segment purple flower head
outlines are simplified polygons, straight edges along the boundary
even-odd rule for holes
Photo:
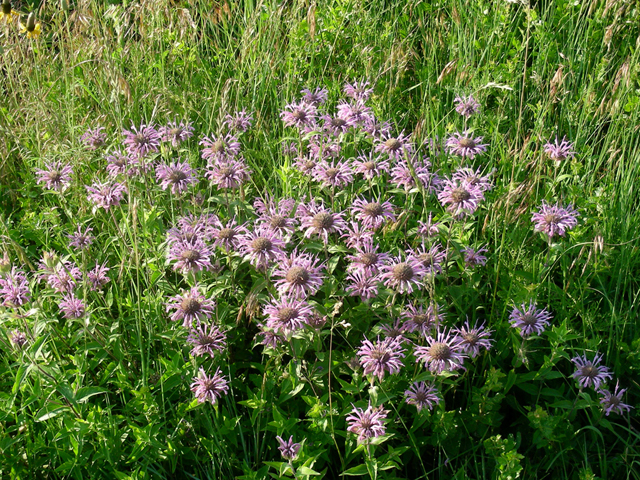
[[[472,358],[474,358],[480,354],[480,349],[483,348],[490,351],[492,341],[491,336],[492,331],[486,329],[483,322],[479,327],[476,322],[471,328],[468,321],[468,319],[463,326],[452,330],[462,339],[461,345],[463,352]]]
[[[340,154],[342,148],[340,144],[332,138],[325,135],[315,135],[310,141],[308,148],[310,157],[319,160],[328,160],[337,158]],[[342,162],[347,164],[350,162]]]
[[[393,258],[390,263],[382,267],[382,272],[379,279],[384,282],[386,287],[397,291],[402,294],[405,293],[413,293],[414,287],[419,290],[423,288],[422,279],[426,273],[426,270],[418,259],[412,256],[409,256],[403,261],[401,257]]]
[[[535,333],[535,334],[540,335],[544,330],[547,325],[549,325],[552,315],[544,309],[540,310],[536,308],[536,303],[530,302],[528,307],[523,303],[520,310],[515,307],[510,316],[510,322],[513,328],[519,328],[522,337],[525,338]]]
[[[190,353],[193,356],[201,356],[208,355],[212,358],[215,358],[215,352],[222,353],[226,347],[226,336],[215,324],[207,325],[199,322],[195,327],[191,327],[187,342],[194,346]]]
[[[234,159],[240,152],[241,146],[236,137],[228,133],[227,135],[218,137],[212,136],[206,136],[198,143],[206,148],[201,149],[201,158],[208,161],[209,166],[213,163],[230,161]]]
[[[46,170],[38,169],[37,168],[36,173],[38,177],[37,183],[43,183],[47,189],[56,190],[62,192],[68,188],[71,183],[71,177],[73,174],[73,168],[69,165],[65,165],[58,161],[54,161],[45,165]]]
[[[375,344],[365,338],[361,346],[358,351],[359,361],[363,367],[365,375],[372,375],[377,376],[379,381],[382,382],[386,371],[392,374],[398,373],[403,365],[401,358],[404,358],[404,350],[397,339],[388,337],[381,341],[379,336]]]
[[[367,132],[372,139],[376,140],[382,137],[388,138],[390,136],[392,129],[392,124],[388,121],[378,121],[372,114],[364,123],[362,127],[365,132]]]
[[[222,248],[228,252],[232,251],[236,251],[240,248],[241,240],[241,236],[249,234],[245,224],[238,225],[234,218],[228,221],[224,224],[219,221],[212,227],[211,232],[212,236],[214,239],[214,246]]]
[[[106,273],[110,270],[105,264],[101,265],[97,264],[94,269],[87,272],[87,277],[89,281],[90,285],[90,289],[93,291],[100,291],[110,280]]]
[[[279,436],[276,437],[280,445],[278,448],[280,451],[283,458],[287,460],[293,460],[297,458],[301,445],[293,442],[293,436],[290,436],[290,440],[286,441]]]
[[[284,239],[287,238],[295,232],[297,220],[291,216],[294,212],[295,208],[295,200],[288,198],[283,198],[277,204],[268,196],[265,201],[257,198],[254,202],[254,207],[260,215],[256,223],[262,224]]]
[[[329,135],[336,137],[343,133],[347,133],[352,126],[344,119],[339,117],[333,117],[330,115],[324,115],[320,118],[323,120],[322,131]]]
[[[391,170],[391,182],[398,187],[404,187],[407,191],[416,186],[416,178],[424,189],[428,192],[435,192],[440,184],[438,176],[430,171],[431,164],[426,157],[422,159],[415,156],[409,160],[405,159],[398,162]]]
[[[349,274],[346,278],[348,283],[346,290],[350,296],[358,296],[365,300],[375,298],[378,294],[378,286],[379,280],[378,275],[369,270],[358,269]]]
[[[75,297],[73,293],[67,293],[59,303],[59,308],[63,313],[63,317],[67,319],[75,319],[82,318],[85,314],[86,308],[82,300]]]
[[[308,89],[300,90],[303,95],[302,101],[306,103],[317,107],[324,104],[327,101],[328,91],[326,88],[318,87],[312,92]]]
[[[170,236],[176,240],[183,239],[189,241],[200,238],[206,241],[209,241],[213,239],[212,229],[220,223],[219,218],[214,214],[202,214],[198,216],[192,214],[188,214],[177,219],[177,228],[173,228],[169,230]]]
[[[314,199],[310,203],[306,204],[303,203],[298,206],[297,215],[301,223],[301,228],[305,230],[304,235],[307,239],[313,235],[317,235],[321,236],[325,244],[327,244],[329,235],[333,233],[337,233],[342,234],[347,227],[341,212],[335,213],[329,209],[324,207],[323,203],[316,204]]]
[[[95,238],[89,233],[93,231],[92,227],[87,227],[83,233],[81,227],[79,224],[76,232],[66,236],[72,241],[68,243],[70,247],[73,247],[79,250],[83,250],[89,247],[93,242]]]
[[[253,204],[254,208],[258,214],[264,216],[264,215],[279,214],[285,216],[293,215],[296,205],[296,200],[289,197],[281,198],[278,202],[268,194],[266,194],[264,199],[260,198],[256,198]]]
[[[101,207],[107,210],[114,206],[118,206],[123,199],[124,195],[127,191],[125,185],[117,182],[112,183],[104,182],[106,183],[96,182],[91,187],[85,186],[86,189],[89,194],[87,198],[94,204],[96,208]]]
[[[281,335],[271,330],[267,330],[265,326],[260,324],[261,331],[256,335],[262,337],[262,339],[259,343],[269,348],[276,349],[280,346],[285,342],[285,338]]]
[[[156,177],[160,184],[162,189],[167,191],[168,187],[174,195],[180,195],[186,191],[190,184],[194,184],[198,182],[195,176],[195,170],[191,168],[188,162],[173,162],[169,165],[163,164],[159,164],[156,168]]]
[[[430,336],[425,338],[429,346],[422,346],[416,347],[415,352],[416,360],[424,362],[426,367],[433,373],[439,374],[445,371],[452,371],[464,369],[463,362],[467,356],[462,345],[463,339],[453,333],[444,329],[437,332],[436,337]]]
[[[382,405],[374,408],[369,404],[368,408],[365,410],[354,407],[350,415],[346,419],[349,424],[347,431],[358,435],[358,443],[367,442],[372,438],[380,437],[385,434],[386,430],[384,423],[388,412],[384,410]]]
[[[230,130],[240,132],[245,132],[251,127],[253,120],[253,115],[244,110],[237,112],[232,116],[228,114],[225,117],[224,123]]]
[[[388,159],[380,156],[371,151],[367,154],[361,154],[353,161],[354,172],[363,174],[364,178],[370,180],[383,174],[389,171],[390,165]]]
[[[401,318],[407,318],[403,325],[404,332],[416,332],[425,337],[429,335],[433,328],[438,326],[444,320],[444,313],[439,313],[442,309],[436,305],[429,305],[425,311],[422,305],[416,308],[415,306],[410,304],[406,308],[401,314]]]
[[[558,142],[558,137],[556,136],[554,144],[550,142],[544,145],[544,152],[553,160],[558,164],[559,164],[564,160],[568,158],[573,158],[576,152],[573,150],[574,146],[571,142],[567,141],[566,137],[563,137],[562,141]]]
[[[468,248],[460,250],[464,257],[465,264],[467,268],[474,268],[477,266],[485,266],[487,261],[487,257],[481,254],[489,252],[487,249],[482,247],[476,251],[470,247]]]
[[[172,228],[167,231],[167,239],[170,246],[177,242],[193,242],[197,240],[203,241],[207,241],[211,239],[213,235],[212,234],[213,227],[199,223],[192,224],[185,222],[181,222],[179,219],[178,226]]]
[[[629,405],[622,403],[622,397],[626,389],[619,389],[619,382],[617,382],[613,393],[605,389],[600,389],[599,392],[601,395],[600,402],[603,407],[605,415],[608,416],[611,412],[615,412],[621,415],[626,411],[629,412],[633,407]]]
[[[391,259],[390,255],[386,253],[378,253],[378,245],[374,243],[371,236],[363,241],[361,246],[356,246],[357,254],[348,256],[347,259],[351,262],[346,270],[351,271],[364,271],[373,275],[377,275],[384,264],[388,263]]]
[[[550,205],[543,201],[539,211],[532,215],[532,220],[535,224],[534,231],[539,231],[546,235],[551,239],[556,235],[565,236],[566,231],[573,229],[577,224],[578,211],[574,209],[571,204],[564,208],[557,203],[554,205]]]
[[[354,199],[351,212],[354,217],[361,222],[363,226],[372,230],[377,230],[383,226],[388,220],[393,222],[397,219],[394,213],[394,206],[388,201],[381,202],[373,201],[368,201],[362,198]]]
[[[311,131],[315,129],[316,123],[317,111],[316,106],[305,102],[297,103],[293,103],[286,105],[284,110],[280,114],[285,126],[292,126],[305,131]]]
[[[201,239],[195,239],[192,241],[176,241],[170,247],[168,257],[168,261],[176,261],[173,267],[174,270],[181,270],[184,275],[191,273],[196,273],[202,270],[209,270],[214,269],[210,259],[212,253],[207,245]]]
[[[456,218],[461,218],[467,215],[472,215],[479,206],[480,202],[484,200],[484,195],[482,190],[476,186],[466,182],[459,182],[455,180],[444,179],[444,186],[437,196],[443,207],[447,207],[447,210]]]
[[[25,334],[22,332],[18,330],[14,330],[11,335],[10,338],[11,342],[14,344],[17,349],[22,349],[22,347],[26,344],[28,340]]]
[[[476,155],[480,155],[485,152],[486,152],[488,144],[482,144],[483,137],[472,137],[470,131],[465,131],[461,133],[455,132],[445,141],[445,146],[450,154],[459,156],[463,158],[468,158],[473,159]]]
[[[395,137],[390,135],[386,135],[379,139],[379,143],[375,147],[375,151],[383,154],[387,154],[389,158],[397,161],[411,155],[413,152],[413,144],[410,142],[408,137],[402,133]]]
[[[298,147],[296,143],[294,142],[286,143],[288,142],[283,142],[282,145],[282,154],[286,156],[293,156],[298,154]]]
[[[221,373],[219,368],[217,368],[213,376],[208,376],[203,368],[201,366],[198,376],[193,378],[193,382],[191,385],[191,389],[200,404],[208,401],[213,405],[215,405],[217,401],[223,394],[227,394],[229,388],[228,386],[228,382]]]
[[[336,161],[336,160],[329,162],[323,160],[318,163],[313,171],[313,175],[316,181],[321,182],[325,187],[343,188],[353,182],[354,178],[351,166],[348,161]]]
[[[346,96],[351,98],[357,101],[367,101],[373,92],[373,88],[370,88],[370,83],[364,80],[360,82],[356,81],[351,84],[345,84],[343,90]]]
[[[88,129],[81,137],[81,141],[91,150],[95,150],[104,145],[107,139],[107,134],[103,133],[104,127],[98,127],[94,129]]]
[[[405,402],[410,405],[416,405],[418,412],[425,408],[432,410],[434,406],[438,405],[441,401],[437,388],[432,385],[428,385],[424,382],[415,382],[409,389],[405,391]]]
[[[430,238],[439,235],[439,228],[440,223],[434,223],[432,220],[432,213],[430,213],[426,222],[418,221],[418,235],[426,238]]]
[[[267,327],[271,329],[276,333],[282,333],[288,337],[292,334],[302,329],[308,323],[309,319],[314,313],[310,306],[305,301],[287,298],[283,298],[278,301],[274,301],[263,308],[264,314],[268,316],[267,321]]]
[[[221,189],[234,189],[238,188],[249,180],[251,172],[242,158],[237,159],[232,159],[222,160],[218,162],[208,162],[207,167],[208,169],[205,175],[211,182]]]
[[[137,172],[136,167],[140,162],[137,158],[133,158],[119,151],[115,151],[105,157],[108,163],[106,167],[107,173],[112,177],[116,177],[117,175]]]
[[[0,277],[0,298],[2,301],[2,305],[6,307],[15,308],[22,306],[30,301],[30,292],[29,283],[25,273],[21,270],[15,267],[13,267],[10,272]]]
[[[427,275],[433,275],[442,273],[442,264],[446,259],[446,250],[444,250],[440,244],[434,244],[428,250],[423,243],[417,250],[408,250],[407,253],[419,260],[425,269]]]
[[[396,319],[396,321],[392,324],[385,324],[381,326],[381,333],[387,338],[396,339],[398,342],[403,343],[407,341],[404,335],[406,331],[404,327],[404,323],[400,319]]]
[[[490,175],[482,176],[481,174],[481,170],[479,169],[475,171],[471,168],[460,168],[452,175],[452,179],[461,182],[466,182],[479,188],[483,192],[491,190],[493,188],[493,184],[490,178]]]
[[[191,290],[170,298],[166,305],[166,312],[173,311],[171,318],[172,321],[182,321],[185,328],[191,328],[194,323],[199,324],[205,318],[211,318],[214,312],[215,302],[207,298],[199,292],[198,288],[195,285]]]
[[[456,104],[455,109],[459,114],[467,118],[476,113],[480,110],[480,104],[474,99],[472,95],[467,96],[458,96],[453,100]]]
[[[315,294],[319,290],[322,285],[324,276],[322,272],[324,265],[318,265],[319,260],[311,254],[303,253],[298,253],[295,250],[290,256],[281,258],[273,272],[274,282],[280,295],[299,299],[303,299]]]
[[[284,255],[285,242],[276,235],[269,229],[259,225],[255,230],[240,237],[240,247],[241,251],[247,260],[258,270],[266,271],[270,264],[279,258]]]
[[[337,116],[346,121],[349,126],[361,126],[371,122],[375,121],[375,118],[370,107],[364,105],[363,101],[356,101],[353,103],[348,103],[342,102],[338,104],[337,109],[338,111]]]
[[[350,248],[362,249],[365,248],[365,244],[373,239],[374,232],[371,230],[366,228],[358,222],[350,221],[350,227],[346,226],[345,233],[340,236],[345,239],[346,245]]]
[[[152,126],[141,124],[139,129],[132,125],[131,130],[123,130],[123,134],[125,138],[123,142],[125,144],[127,152],[133,157],[140,158],[144,158],[150,153],[156,152],[159,150],[161,141],[159,132]]]
[[[582,388],[592,387],[596,390],[599,390],[601,385],[608,379],[613,378],[608,367],[599,365],[602,359],[602,355],[596,354],[594,360],[588,360],[586,356],[578,356],[570,360],[577,366],[577,371],[572,375],[578,382]]]
[[[327,316],[323,316],[317,313],[318,312],[313,312],[311,316],[308,318],[307,323],[308,326],[316,330],[321,330],[327,322],[328,318]]]
[[[308,176],[312,176],[318,162],[315,158],[308,157],[302,156],[296,157],[293,167],[299,171],[304,175]]]
[[[164,126],[159,129],[159,135],[161,136],[161,140],[165,142],[170,142],[175,149],[182,142],[193,136],[194,129],[191,123],[182,121],[178,124],[176,120],[168,122],[168,126]]]
[[[40,278],[45,280],[49,286],[59,293],[70,293],[76,288],[77,280],[81,278],[82,275],[80,269],[72,262],[67,261],[63,262],[58,261],[49,266],[45,262],[41,262],[40,266],[43,271],[40,275]]]

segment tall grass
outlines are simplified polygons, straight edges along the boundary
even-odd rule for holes
[[[459,318],[482,319],[495,330],[496,349],[458,383],[448,377],[447,408],[410,420],[394,411],[396,438],[379,449],[378,478],[639,478],[637,413],[613,419],[585,406],[587,401],[573,384],[570,357],[598,350],[627,389],[625,403],[638,404],[640,236],[637,232],[640,198],[634,187],[640,177],[638,88],[640,16],[633,2],[540,1],[531,3],[443,0],[428,2],[381,1],[169,1],[105,2],[78,0],[65,12],[52,2],[21,4],[21,13],[35,11],[44,33],[33,40],[19,35],[15,25],[0,25],[0,190],[0,239],[13,262],[34,272],[44,251],[67,252],[67,235],[78,223],[91,221],[100,249],[93,252],[99,261],[109,259],[111,283],[103,296],[92,297],[91,321],[85,324],[56,320],[54,294],[39,286],[37,319],[30,327],[35,344],[18,354],[8,340],[16,320],[7,310],[1,314],[0,473],[11,478],[267,478],[285,467],[265,463],[280,460],[274,432],[310,432],[306,467],[296,471],[300,479],[316,469],[329,479],[344,473],[375,476],[343,426],[352,403],[369,397],[358,388],[370,385],[345,366],[361,338],[336,327],[342,314],[357,330],[371,320],[372,313],[364,304],[348,303],[316,340],[324,347],[296,362],[288,354],[268,357],[252,346],[261,302],[270,291],[252,270],[235,257],[208,289],[219,305],[217,321],[234,329],[234,346],[225,367],[237,377],[217,410],[199,408],[187,389],[198,363],[184,349],[184,335],[166,322],[165,302],[188,283],[165,264],[166,230],[193,207],[190,198],[174,199],[148,183],[127,185],[136,192],[117,216],[90,209],[84,186],[103,176],[103,155],[84,148],[79,137],[89,127],[105,125],[112,145],[129,126],[186,118],[194,123],[197,137],[219,131],[225,114],[244,109],[255,113],[254,127],[243,139],[243,153],[253,172],[246,200],[265,194],[300,197],[320,190],[301,182],[282,146],[299,140],[280,121],[279,112],[305,88],[326,87],[334,108],[346,81],[367,79],[376,87],[372,103],[378,118],[391,120],[397,132],[411,133],[421,153],[428,154],[426,139],[460,130],[461,120],[452,105],[457,94],[471,94],[482,100],[483,110],[466,124],[491,145],[481,164],[497,184],[484,215],[455,231],[454,245],[486,245],[492,255],[485,271],[456,274],[437,284],[435,292]],[[531,231],[531,214],[545,198],[578,205],[582,221],[569,240],[549,246]],[[553,311],[556,322],[546,341],[532,347],[511,335],[507,320],[512,307],[534,296]],[[74,185],[63,195],[42,191],[33,172],[54,158],[75,166]],[[553,169],[541,149],[545,142],[565,135],[575,143],[577,157]],[[202,188],[204,207],[245,215],[249,211],[240,198],[229,198],[209,185]],[[408,218],[426,220],[428,198],[413,197],[404,204]],[[434,169],[447,176],[460,165],[443,153],[431,157]],[[194,138],[178,155],[203,168]],[[327,295],[321,308],[329,315],[340,310],[338,295]],[[410,228],[386,235],[385,246],[397,245]],[[401,390],[395,386],[373,390],[381,399],[394,397]],[[355,192],[339,192],[336,201],[345,209]],[[78,265],[88,260],[72,254]]]

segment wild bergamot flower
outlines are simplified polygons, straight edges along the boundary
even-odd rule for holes
[[[173,311],[171,318],[172,321],[182,321],[185,328],[191,328],[194,323],[198,324],[206,318],[211,318],[214,312],[215,302],[206,298],[198,289],[196,285],[188,291],[176,296],[170,298],[166,306],[166,312]]]
[[[577,368],[576,372],[572,375],[578,382],[582,388],[588,387],[592,387],[597,390],[608,379],[613,378],[607,366],[600,365],[603,356],[597,353],[593,360],[588,360],[586,355],[572,358],[571,360]]]
[[[538,335],[542,333],[547,325],[549,325],[552,315],[544,309],[537,309],[536,304],[530,301],[528,308],[524,303],[520,308],[522,309],[514,308],[510,316],[510,322],[513,328],[519,328],[522,337],[526,338],[527,337],[534,333]]]
[[[556,235],[565,236],[566,231],[573,229],[578,224],[577,219],[578,213],[571,204],[564,208],[557,203],[554,205],[550,205],[543,201],[538,212],[532,214],[532,220],[535,224],[534,230],[541,232],[546,235],[551,239]]]
[[[301,443],[294,443],[293,436],[290,436],[290,440],[286,441],[279,436],[276,437],[280,445],[278,448],[280,451],[283,458],[287,460],[294,460],[298,455],[298,453],[301,447]]]
[[[452,371],[460,369],[464,369],[463,363],[467,355],[464,350],[463,344],[463,339],[453,332],[444,329],[438,331],[436,335],[425,338],[429,346],[422,346],[416,347],[415,352],[416,360],[424,362],[431,372],[438,374],[447,371]]]
[[[372,438],[376,438],[385,434],[386,428],[384,424],[384,420],[388,412],[381,405],[373,408],[370,404],[366,410],[354,407],[350,415],[346,419],[349,424],[347,431],[358,435],[358,443],[367,442]]]
[[[405,391],[405,403],[416,406],[418,411],[420,411],[424,408],[431,410],[435,405],[439,404],[441,400],[436,387],[432,385],[428,385],[424,382],[415,382],[409,389]]]
[[[392,374],[398,373],[403,365],[401,358],[405,357],[404,350],[399,340],[395,338],[388,337],[381,341],[379,337],[375,343],[374,343],[365,338],[358,352],[359,360],[364,369],[364,374],[377,376],[379,381],[382,382],[386,371]]]
[[[217,402],[218,398],[229,391],[228,382],[221,373],[218,367],[213,375],[214,376],[209,376],[201,366],[198,376],[193,378],[193,382],[191,385],[191,389],[200,404],[208,401],[214,406]]]

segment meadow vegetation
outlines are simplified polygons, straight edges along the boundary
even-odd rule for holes
[[[0,478],[237,479],[362,477],[376,479],[640,478],[639,388],[640,196],[635,190],[640,176],[640,12],[636,1],[342,0],[190,0],[2,2],[0,32]]]

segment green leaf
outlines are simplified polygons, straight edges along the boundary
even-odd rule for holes
[[[315,471],[312,469],[304,466],[300,466],[299,468],[298,466],[297,472],[303,475],[320,475],[320,473]]]
[[[367,475],[368,473],[367,467],[364,463],[355,467],[353,467],[345,471],[340,475],[342,476],[358,476]]]
[[[75,397],[76,402],[80,403],[84,402],[92,396],[108,392],[108,390],[98,387],[84,387],[79,389]]]
[[[40,410],[36,415],[36,422],[42,422],[56,416],[69,407],[58,405],[50,404]]]

